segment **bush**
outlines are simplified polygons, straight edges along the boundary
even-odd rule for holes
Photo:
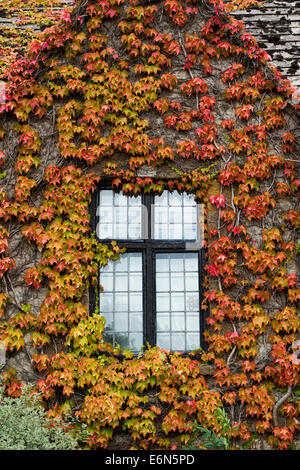
[[[70,450],[78,448],[78,439],[69,432],[65,430],[62,424],[58,423],[53,426],[53,422],[47,417],[44,409],[39,401],[38,395],[32,393],[32,386],[26,385],[22,388],[23,394],[18,398],[4,397],[4,389],[0,384],[0,450]]]
[[[222,408],[217,408],[215,414],[216,419],[221,426],[222,430],[219,436],[215,433],[199,425],[197,421],[195,421],[193,431],[193,438],[200,438],[201,444],[201,448],[212,450],[229,450],[230,447],[229,432],[231,428],[230,420],[227,416],[225,410]],[[194,450],[199,448],[194,446],[185,446],[184,449],[187,450]]]

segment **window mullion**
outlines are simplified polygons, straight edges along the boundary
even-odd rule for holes
[[[155,287],[154,282],[154,274],[153,267],[154,263],[153,258],[153,251],[150,244],[148,245],[145,251],[145,258],[144,281],[144,327],[145,325],[144,332],[145,343],[147,342],[151,345],[155,345],[156,341],[156,323],[154,307],[154,299],[155,295],[154,291]]]
[[[155,345],[156,341],[156,330],[155,307],[154,303],[155,297],[155,290],[153,250],[152,234],[153,222],[153,217],[152,206],[154,198],[153,195],[147,194],[143,196],[146,210],[146,215],[145,219],[147,224],[146,229],[146,240],[145,261],[146,265],[144,290],[145,302],[145,340],[151,345]]]
[[[201,251],[200,249],[198,254],[199,284],[199,300],[200,322],[200,341],[201,347],[205,350],[207,349],[208,345],[209,344],[205,341],[203,333],[205,329],[206,323],[206,319],[208,315],[207,311],[204,309],[201,310],[202,303],[204,299],[204,291],[203,287],[204,275],[204,269],[206,262],[205,255],[205,251],[202,247]]]

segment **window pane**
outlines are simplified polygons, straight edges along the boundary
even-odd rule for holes
[[[111,291],[113,291],[113,277],[112,273],[103,272],[101,277],[101,281],[105,284],[106,288],[106,292]]]
[[[140,225],[136,224],[129,224],[128,227],[128,239],[135,240],[140,239],[141,237],[141,229]]]
[[[197,238],[197,225],[196,223],[194,224],[185,224],[184,227],[184,239],[191,240],[196,240]]]
[[[194,195],[192,194],[183,193],[183,204],[186,206],[194,206],[195,204]]]
[[[129,336],[127,333],[123,333],[119,331],[115,332],[114,331],[113,336],[111,342],[114,344],[118,344],[120,345],[122,349],[127,349],[130,347],[129,344]]]
[[[157,314],[157,331],[169,331],[170,329],[170,317],[169,312],[165,313],[163,312]]]
[[[190,312],[194,312],[199,311],[199,293],[197,292],[186,292],[186,307]]]
[[[113,238],[120,239],[126,239],[128,238],[127,235],[128,226],[126,224],[116,223],[115,224],[113,227]]]
[[[176,311],[180,311],[184,310],[184,305],[185,301],[184,298],[184,293],[177,293],[173,291],[172,290],[171,301],[171,310],[172,312]]]
[[[142,257],[140,253],[130,253],[130,257],[128,258],[129,264],[129,271],[132,272],[137,272],[141,273],[142,271]]]
[[[101,296],[101,304],[103,308],[103,311],[105,311],[109,312],[113,310],[113,306],[114,302],[113,294],[102,293]]]
[[[168,206],[168,199],[169,193],[168,191],[164,191],[160,196],[155,196],[155,204],[157,204],[159,206]]]
[[[170,287],[170,277],[168,272],[164,273],[157,272],[156,277],[157,286],[156,287],[157,292],[161,292],[161,291],[165,292],[169,291]]]
[[[141,312],[130,312],[129,319],[129,327],[130,331],[142,331],[143,325],[143,317],[141,314]]]
[[[114,307],[115,311],[120,312],[128,312],[128,295],[119,292],[115,292],[114,299]]]
[[[101,273],[111,273],[113,270],[113,265],[108,259],[108,263],[104,266],[101,269]]]
[[[171,336],[171,346],[172,350],[182,351],[186,349],[185,346],[185,334],[183,333],[172,333]]]
[[[99,220],[101,225],[104,224],[110,224],[111,220],[111,213],[110,209],[104,206],[103,208],[102,206],[101,214],[99,210]]]
[[[179,240],[183,239],[182,228],[182,224],[172,224],[170,223],[168,227],[169,231],[169,238],[172,240]]]
[[[131,273],[130,271],[129,276],[129,290],[132,291],[142,291],[142,281],[143,281],[142,277],[140,273]]]
[[[118,206],[114,208],[115,222],[117,224],[126,224],[127,220],[127,216],[128,210],[127,212],[127,207],[119,206]],[[101,218],[100,219],[101,221]]]
[[[129,344],[128,349],[132,348],[133,351],[140,351],[143,344],[143,334],[141,333],[133,333],[129,334]]]
[[[134,197],[125,195],[121,192],[117,193],[112,190],[108,190],[100,190],[98,203],[97,214],[100,217],[96,228],[97,234],[100,239],[132,240],[142,239],[142,203],[141,196]]]
[[[109,313],[111,314],[106,314],[106,318],[105,319],[106,321],[105,326],[105,330],[108,331],[112,331],[114,328],[114,318],[113,313]]]
[[[105,317],[106,321],[104,332],[104,339],[114,345],[119,344],[123,349],[132,347],[134,352],[139,352],[143,341],[143,304],[142,281],[142,253],[127,253],[120,256],[120,259],[114,262],[109,261],[107,266],[100,270],[100,282],[104,289],[104,292],[100,294],[100,313]]]
[[[129,310],[132,311],[142,311],[143,307],[143,304],[142,293],[130,293],[129,298]]]
[[[184,208],[184,223],[192,224],[196,222],[197,213],[196,206],[193,206],[191,207],[188,206]]]
[[[196,257],[194,253],[186,253],[184,258],[184,262],[185,270],[186,271],[198,272],[198,257]]]
[[[171,272],[171,290],[174,291],[183,291],[184,289],[184,285],[182,276],[180,272]]]
[[[175,191],[171,193],[170,191],[169,196],[169,205],[172,206],[182,206],[183,202],[183,195],[178,193],[179,192]]]
[[[157,344],[158,344],[160,348],[165,349],[171,350],[171,343],[170,341],[171,339],[169,334],[161,333],[157,333]]]
[[[185,194],[180,194],[176,191],[172,192],[165,191],[163,194],[154,198],[154,204],[152,208],[154,215],[154,227],[152,227],[152,236],[154,239],[169,240],[197,240],[197,204],[194,200],[193,196]]]
[[[141,220],[141,207],[129,207],[128,210],[128,222],[131,223],[136,223],[137,220]]]
[[[175,254],[169,255],[170,261],[170,271],[173,272],[178,272],[183,273],[184,267],[184,255],[180,253],[178,255],[177,253]]]
[[[167,224],[155,224],[155,228],[154,237],[156,239],[169,239],[169,235],[168,226]]]
[[[172,350],[185,351],[196,349],[200,347],[200,326],[199,303],[198,253],[165,253],[163,254],[156,254],[156,314],[157,336],[157,343],[160,347]]]
[[[186,318],[186,326],[187,330],[192,331],[199,331],[200,324],[199,313],[198,311],[196,315],[187,315]]]
[[[157,292],[156,298],[157,308],[157,312],[165,311],[170,309],[170,294],[168,293],[163,293]]]
[[[188,288],[189,291],[197,291],[198,293],[198,273],[194,272],[186,272],[186,281]]]
[[[116,272],[124,272],[124,270],[127,274],[128,270],[128,256],[124,255],[126,256],[120,256],[119,260],[114,261],[116,262],[111,262],[111,263],[113,267]]]
[[[169,273],[170,269],[169,267],[169,263],[170,259],[168,254],[158,254],[156,258],[156,273],[165,272]]]
[[[115,274],[115,290],[120,292],[124,292],[128,291],[128,274],[126,273],[119,272]]]
[[[122,192],[118,193],[111,191],[113,190],[108,190],[113,192],[113,198],[115,207],[116,206],[127,206],[128,202],[128,196],[124,195],[123,194]]]
[[[98,237],[102,239],[112,239],[113,237],[113,228],[111,224],[103,224],[100,222],[99,222],[96,229]]]
[[[128,314],[121,313],[117,312],[119,313],[115,313],[115,326],[120,332],[126,331],[124,332],[128,331]]]
[[[193,333],[187,333],[186,338],[186,342],[187,350],[194,350],[199,348],[199,334]]]
[[[177,223],[181,224],[182,220],[181,219],[181,210],[177,210],[179,209],[176,207],[170,207],[169,210],[169,223],[172,224],[179,224]],[[190,209],[189,207],[188,209]]]
[[[112,206],[113,204],[113,191],[111,190],[104,190],[100,191],[100,206],[104,206],[102,205],[108,206]]]
[[[183,312],[174,312],[173,311],[171,321],[172,319],[172,331],[184,331],[185,329],[185,317]]]

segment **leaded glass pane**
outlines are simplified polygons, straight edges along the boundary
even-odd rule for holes
[[[137,352],[140,351],[143,344],[143,334],[141,333],[130,333],[128,339],[128,344],[127,348],[130,349],[132,348],[132,350]]]
[[[158,313],[157,314],[157,331],[169,331],[170,329],[170,317],[169,312],[160,312]]]
[[[179,331],[184,331],[185,329],[185,317],[184,312],[173,312],[172,315],[171,319],[172,323],[172,330]]]
[[[127,292],[128,290],[128,276],[127,272],[116,272],[115,275],[115,287],[116,291],[123,292]]]
[[[156,309],[157,343],[160,347],[172,350],[185,351],[196,349],[200,347],[200,328],[199,305],[199,284],[198,261],[198,253],[170,253],[166,254],[156,254],[155,262],[156,264]]]
[[[142,253],[127,253],[120,256],[120,259],[114,262],[109,261],[107,266],[100,270],[100,282],[104,290],[100,295],[100,313],[105,317],[106,321],[104,332],[104,339],[114,345],[119,344],[123,349],[132,348],[134,352],[138,352],[142,346],[143,340],[143,303],[142,280]]]
[[[187,350],[194,350],[199,348],[199,334],[195,333],[187,333],[186,336],[186,344]]]
[[[171,257],[169,254],[170,264],[170,271],[173,272],[178,272],[182,273],[184,268],[184,257],[182,253],[174,254],[173,253]]]
[[[185,334],[183,333],[172,333],[171,336],[171,349],[179,351],[182,350],[182,345],[185,344]]]
[[[97,214],[99,218],[96,230],[99,239],[132,240],[137,240],[142,238],[142,200],[140,195],[136,197],[124,195],[122,192],[118,193],[108,189],[104,189],[99,191],[99,202],[97,210]]]
[[[157,292],[165,292],[170,290],[170,277],[168,272],[157,272],[156,277],[157,286],[156,287]]]
[[[184,292],[180,292],[172,291],[171,302],[171,312],[184,310],[185,304]]]
[[[163,293],[157,292],[156,298],[157,308],[157,312],[165,311],[170,309],[170,297],[168,292]]]
[[[142,257],[140,253],[130,253],[130,257],[128,258],[129,264],[129,272],[133,274],[134,273],[141,273],[142,271]]]
[[[106,292],[114,290],[113,289],[113,274],[108,272],[103,272],[101,276],[101,281],[105,284],[106,288]]]
[[[165,272],[169,273],[170,269],[170,259],[168,254],[160,254],[160,255],[156,257],[156,273],[160,273]],[[156,284],[158,284],[157,282]]]
[[[182,231],[183,227],[182,224],[174,224],[170,223],[168,227],[169,233],[169,238],[172,240],[179,240],[183,239],[183,236]]]
[[[128,281],[129,279],[129,291],[133,291],[142,292],[142,280],[143,282],[142,276],[138,273],[133,273],[131,272],[130,271]]]
[[[159,196],[155,196],[153,208],[152,208],[154,216],[154,224],[152,232],[152,238],[159,240],[197,240],[197,205],[192,195],[180,194],[176,191],[172,192],[165,191]]]
[[[171,339],[169,334],[162,333],[158,332],[157,335],[157,344],[158,344],[160,348],[164,349],[171,350]]]
[[[129,330],[132,331],[136,330],[141,332],[143,328],[143,319],[140,313],[141,312],[130,312],[129,319]]]

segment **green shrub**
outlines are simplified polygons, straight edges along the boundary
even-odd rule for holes
[[[24,386],[22,395],[18,398],[4,397],[4,389],[0,384],[0,450],[70,450],[78,448],[78,437],[73,436],[70,431],[66,431],[61,423],[57,423],[54,427],[49,418],[46,417],[46,413],[38,399],[38,395],[35,399],[30,393],[33,387],[29,385]]]
[[[192,440],[200,437],[201,445],[207,449],[214,450],[229,450],[230,446],[230,441],[228,437],[229,432],[231,428],[230,420],[227,416],[225,410],[222,408],[216,408],[215,416],[222,428],[221,434],[222,435],[218,436],[213,432],[199,425],[199,424],[196,420],[194,424]],[[189,450],[197,449],[199,447],[189,445],[191,446],[185,446],[184,449]]]

